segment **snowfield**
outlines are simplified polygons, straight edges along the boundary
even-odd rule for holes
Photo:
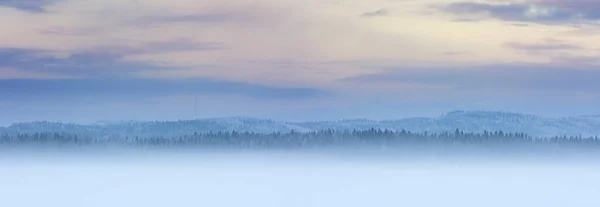
[[[407,206],[416,207],[507,207],[564,207],[568,206],[587,207],[600,207],[600,164],[594,161],[492,160],[437,160],[403,161],[373,157],[361,160],[354,157],[273,153],[223,153],[187,155],[163,155],[148,153],[134,153],[103,157],[83,155],[79,156],[16,155],[2,154],[0,161],[0,206],[23,207],[127,207],[135,206],[148,207],[170,206],[185,207],[209,206],[214,207],[360,207],[368,206],[387,207]]]

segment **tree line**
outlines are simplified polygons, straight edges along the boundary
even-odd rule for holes
[[[332,129],[310,132],[298,132],[292,131],[285,133],[276,132],[270,133],[236,132],[237,131],[223,132],[195,133],[190,135],[166,137],[160,136],[141,137],[137,136],[111,137],[92,137],[74,133],[64,132],[0,134],[0,144],[48,144],[71,145],[100,145],[105,144],[143,146],[214,146],[248,148],[277,147],[308,147],[331,146],[400,146],[421,145],[425,146],[456,145],[507,146],[538,146],[542,145],[600,147],[600,141],[599,137],[559,136],[543,138],[535,138],[523,133],[496,131],[491,132],[487,131],[479,133],[461,131],[457,129],[453,132],[433,133],[423,132],[417,133],[404,130],[392,131],[393,130],[372,128],[367,130],[336,130]]]

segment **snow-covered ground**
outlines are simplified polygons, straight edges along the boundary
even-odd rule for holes
[[[591,161],[539,161],[491,160],[426,160],[402,161],[372,157],[363,160],[356,157],[328,156],[312,154],[260,153],[158,154],[146,153],[123,154],[111,157],[63,155],[59,156],[37,155],[25,156],[4,153],[0,158],[0,206],[21,207],[125,207],[200,206],[221,207],[362,207],[366,206],[389,207],[409,206],[454,207],[569,207],[600,207],[600,163]]]

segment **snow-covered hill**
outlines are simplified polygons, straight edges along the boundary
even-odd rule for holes
[[[476,111],[455,111],[436,118],[412,118],[396,120],[378,121],[355,121],[333,122],[319,122],[304,124],[300,125],[315,129],[333,128],[342,129],[350,129],[381,128],[397,130],[404,129],[411,131],[420,132],[426,131],[431,132],[438,132],[453,131],[457,129],[469,132],[498,131],[513,132],[523,132],[535,136],[576,135],[596,135],[600,134],[600,124],[599,119],[580,117],[574,117],[555,119],[523,114],[500,112]]]
[[[264,133],[277,132],[289,132],[293,130],[297,132],[315,131],[328,129],[345,130],[356,130],[375,128],[398,130],[403,129],[416,132],[436,132],[453,131],[457,129],[469,132],[498,131],[513,132],[523,132],[533,136],[579,135],[586,136],[600,135],[600,116],[586,116],[555,118],[548,118],[532,115],[503,112],[481,111],[455,111],[436,118],[412,118],[380,121],[360,119],[352,120],[309,122],[289,122],[239,117],[176,121],[155,121],[141,122],[135,121],[111,122],[105,122],[89,125],[70,124],[46,122],[18,123],[8,127],[0,128],[0,133],[64,132],[76,133],[84,135],[105,137],[134,136],[144,137],[153,136],[177,136],[198,133],[231,131]]]

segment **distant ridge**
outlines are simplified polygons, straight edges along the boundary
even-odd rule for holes
[[[97,136],[176,136],[197,133],[234,131],[241,132],[269,133],[276,132],[289,132],[293,130],[297,132],[305,132],[329,129],[342,130],[361,130],[373,128],[380,129],[400,130],[404,129],[416,132],[451,132],[458,129],[468,132],[499,131],[512,132],[521,132],[534,136],[593,136],[600,135],[600,115],[592,115],[555,118],[549,118],[533,115],[509,112],[491,111],[462,111],[458,110],[449,112],[434,118],[426,118],[422,117],[391,120],[350,119],[334,121],[293,122],[243,117],[215,118],[206,119],[171,121],[138,121],[100,122],[88,125],[72,124],[53,122],[42,122],[17,123],[7,127],[0,127],[0,133],[5,133],[66,132]]]

